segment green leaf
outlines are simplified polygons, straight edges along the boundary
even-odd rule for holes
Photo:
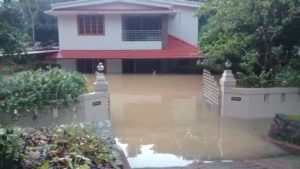
[[[89,168],[91,167],[86,164],[82,165],[79,166],[75,168],[77,169],[91,169]]]
[[[40,169],[49,169],[49,161],[48,160],[44,162],[39,168]]]

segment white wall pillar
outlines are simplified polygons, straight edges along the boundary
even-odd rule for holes
[[[225,70],[222,75],[222,78],[220,79],[221,95],[221,111],[220,111],[223,116],[225,112],[226,114],[227,105],[231,105],[230,104],[226,104],[227,101],[229,101],[225,94],[227,89],[234,88],[236,85],[236,80],[233,75],[231,70]]]
[[[96,71],[96,81],[94,82],[95,88],[95,92],[90,93],[86,94],[80,96],[81,105],[80,106],[82,110],[82,113],[84,113],[84,120],[87,122],[96,122],[100,120],[110,120],[110,96],[108,90],[108,84],[103,73],[104,69],[104,67],[101,62],[97,67],[98,71]]]

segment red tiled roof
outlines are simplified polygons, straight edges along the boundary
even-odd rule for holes
[[[203,58],[203,55],[199,52],[198,48],[170,35],[168,38],[168,45],[167,49],[161,50],[61,50],[58,52],[50,55],[48,58],[57,59],[174,59],[197,58]]]

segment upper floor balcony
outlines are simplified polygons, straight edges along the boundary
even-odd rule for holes
[[[167,35],[167,28],[165,25],[168,23],[164,19],[163,15],[123,15],[122,18],[122,40],[125,41],[157,41],[166,42],[167,38],[168,37],[163,34]]]
[[[161,41],[162,39],[162,30],[123,30],[122,33],[122,40],[125,41]]]

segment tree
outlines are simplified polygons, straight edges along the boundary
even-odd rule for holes
[[[22,7],[24,16],[25,16],[27,23],[26,23],[30,29],[31,31],[31,35],[32,41],[34,44],[36,40],[35,37],[35,21],[37,17],[37,15],[39,8],[38,4],[38,0],[19,0],[19,2]]]
[[[201,49],[211,61],[218,63],[224,63],[224,59],[230,59],[233,63],[233,70],[236,72],[240,71],[243,75],[244,84],[252,86],[268,86],[283,85],[277,80],[282,81],[284,69],[289,68],[291,72],[300,68],[300,58],[299,54],[300,38],[300,9],[298,0],[238,0],[206,0],[204,4],[199,10],[199,16],[207,22],[202,28],[200,32],[200,37],[199,44]],[[300,79],[298,84],[300,87]]]
[[[57,21],[55,17],[51,16],[45,14],[44,11],[48,10],[52,7],[50,7],[51,0],[19,0],[20,4],[22,7],[23,15],[25,16],[26,28],[31,38],[32,43],[39,42],[41,42],[47,45],[53,43],[51,44],[58,42],[58,40]]]
[[[10,56],[14,56],[19,53],[26,51],[25,47],[26,45],[26,35],[23,30],[24,30],[24,25],[22,13],[19,7],[17,2],[10,0],[3,0],[5,1],[0,1],[0,52],[3,56],[4,57]]]
[[[37,17],[36,15],[35,22],[35,40],[41,42],[45,45],[51,45],[58,42],[58,30],[57,21],[56,17],[45,14],[44,11],[48,10],[51,8],[50,5],[50,0],[38,0],[37,4],[38,6]]]

